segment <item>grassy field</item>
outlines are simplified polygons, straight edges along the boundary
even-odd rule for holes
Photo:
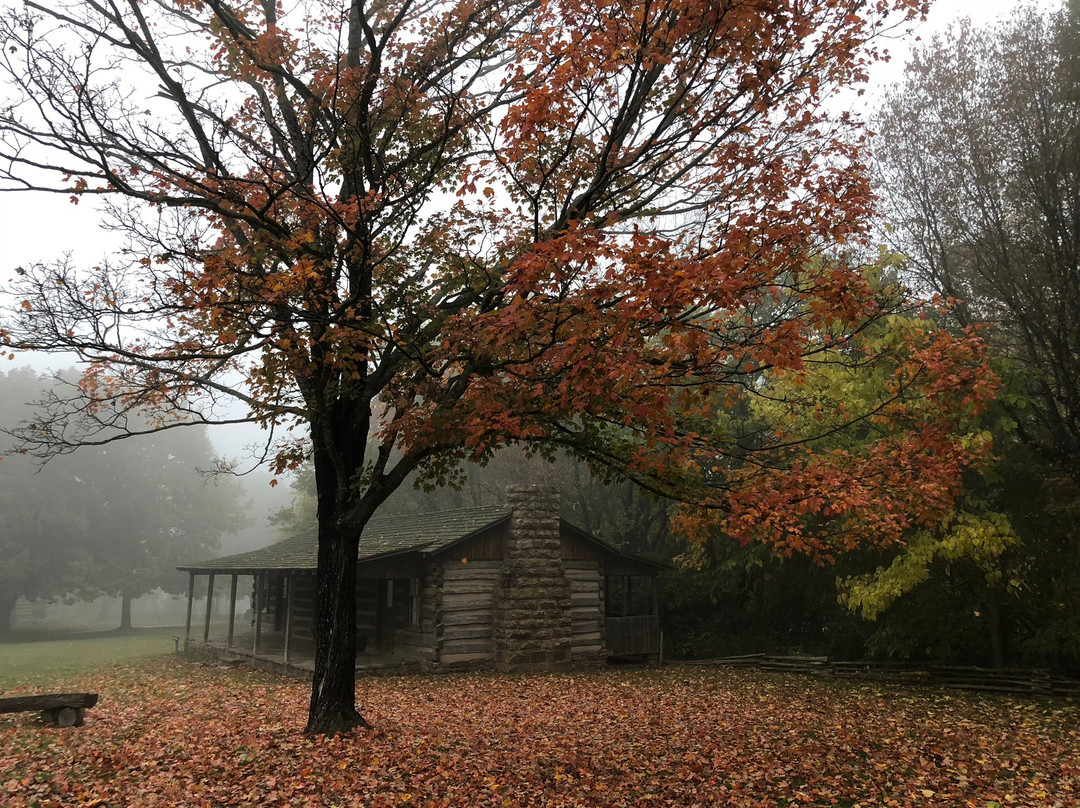
[[[70,633],[53,640],[54,633],[18,634],[14,641],[0,642],[0,692],[16,688],[23,690],[35,687],[49,688],[61,679],[77,683],[81,674],[94,672],[101,667],[143,658],[172,654],[174,647],[173,636],[182,634],[184,629],[170,628],[137,629],[123,634],[114,631],[100,632]]]
[[[1080,710],[1074,705],[700,667],[628,668],[555,675],[476,674],[362,679],[356,697],[373,728],[326,738],[302,734],[310,688],[306,683],[166,659],[150,659],[82,674],[72,682],[102,694],[83,728],[64,729],[42,725],[34,715],[0,716],[0,804],[7,808],[128,808],[232,808],[282,805],[315,808],[474,808],[581,808],[839,806],[843,808],[1073,808],[1080,803]]]

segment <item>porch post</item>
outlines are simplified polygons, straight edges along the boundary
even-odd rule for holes
[[[210,573],[208,577],[208,584],[204,625],[203,640],[204,644],[208,642],[209,637],[215,577],[215,573]]]
[[[286,574],[285,579],[286,615],[284,645],[284,660],[287,664],[290,660],[290,646],[294,599],[293,594],[293,575],[291,572]]]
[[[262,613],[261,605],[262,597],[262,590],[264,586],[263,575],[256,573],[254,579],[254,610],[255,620],[254,633],[253,656],[257,656],[261,631]]]
[[[376,592],[374,616],[375,621],[374,632],[374,640],[375,650],[381,652],[384,650],[383,645],[383,615],[385,607],[384,605],[386,597],[385,591],[386,581],[382,579],[378,579],[376,583]]]
[[[229,618],[226,648],[231,649],[234,637],[234,628],[236,605],[238,578],[238,574],[234,573],[231,575],[230,594]]]
[[[189,570],[189,578],[187,596],[186,625],[185,630],[185,649],[190,639],[191,633],[192,615],[194,592],[194,585],[195,573]]]

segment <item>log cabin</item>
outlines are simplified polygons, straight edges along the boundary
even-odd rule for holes
[[[509,486],[507,504],[417,515],[372,518],[361,536],[357,564],[357,668],[408,666],[410,670],[429,671],[488,668],[512,672],[562,670],[571,666],[603,664],[610,658],[659,658],[661,648],[657,599],[657,579],[664,565],[625,553],[560,518],[558,492],[546,486]],[[317,538],[312,530],[257,550],[179,567],[189,574],[186,650],[193,655],[265,663],[260,665],[304,673],[312,658]],[[202,638],[192,637],[192,615],[197,577],[207,577]],[[238,580],[243,577],[252,585],[247,632],[236,632]],[[215,590],[225,578],[229,581],[226,628],[213,619]]]

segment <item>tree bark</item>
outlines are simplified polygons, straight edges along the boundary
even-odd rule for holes
[[[356,609],[356,572],[359,532],[343,531],[320,513],[315,626],[315,663],[307,727],[305,731],[310,734],[331,734],[369,725],[355,707]]]
[[[128,632],[132,630],[131,610],[132,602],[132,598],[128,592],[121,592],[121,615],[119,629],[120,632]]]

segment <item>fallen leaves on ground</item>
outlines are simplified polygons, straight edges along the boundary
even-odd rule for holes
[[[42,725],[32,713],[0,717],[0,803],[11,808],[289,806],[332,808],[439,806],[869,806],[1076,806],[1080,800],[1080,710],[1076,706],[696,667],[609,670],[577,674],[517,676],[486,674],[365,679],[358,684],[358,703],[375,729],[324,738],[302,735],[309,692],[303,683],[169,660],[114,670],[70,684],[102,694],[83,728],[65,729]]]

